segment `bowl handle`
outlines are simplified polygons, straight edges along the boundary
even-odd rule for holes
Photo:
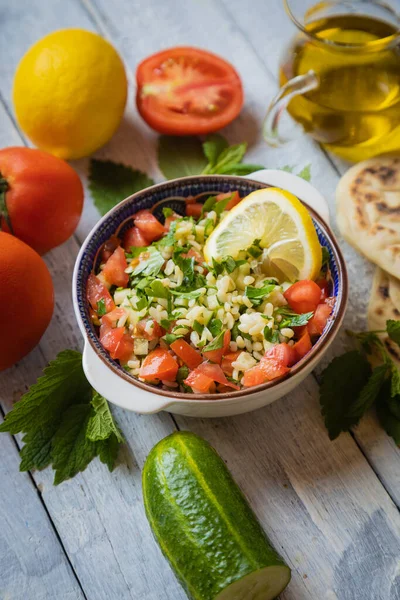
[[[330,216],[327,202],[320,192],[312,185],[301,177],[285,171],[276,169],[262,169],[246,176],[246,178],[258,181],[287,190],[305,202],[329,225],[330,221]]]
[[[137,387],[120,377],[107,366],[95,352],[88,341],[85,341],[82,363],[85,374],[89,382],[96,391],[112,403],[128,410],[143,414],[149,414],[159,412],[166,409],[174,401],[156,393],[150,393]]]

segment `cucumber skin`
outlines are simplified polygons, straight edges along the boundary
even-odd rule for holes
[[[270,566],[281,566],[291,571],[271,545],[254,514],[221,458],[205,440],[190,432],[175,432],[158,443],[148,455],[143,471],[143,492],[146,514],[154,535],[164,554],[189,597],[193,600],[212,600],[230,584],[259,569]]]

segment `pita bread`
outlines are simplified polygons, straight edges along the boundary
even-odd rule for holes
[[[400,320],[400,281],[391,276],[378,267],[375,272],[368,310],[368,330],[380,330],[386,328],[386,321],[389,319]],[[386,334],[380,335],[391,357],[400,369],[400,349]]]
[[[377,157],[360,163],[351,168],[340,180],[336,192],[337,214],[337,221],[343,237],[370,260],[394,276],[400,279],[400,156],[394,157]]]

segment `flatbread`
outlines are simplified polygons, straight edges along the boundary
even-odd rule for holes
[[[368,310],[368,330],[381,330],[386,328],[386,321],[389,319],[400,320],[400,281],[390,275],[378,267],[375,272]],[[391,340],[386,334],[381,334],[380,336],[386,347],[391,357],[400,369],[400,349],[398,345]]]
[[[339,182],[336,192],[337,216],[338,225],[344,238],[370,260],[392,275],[400,279],[400,156],[394,157],[376,157],[359,163],[348,170]]]

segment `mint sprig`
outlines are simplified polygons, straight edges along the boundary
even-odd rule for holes
[[[392,340],[399,344],[400,338],[400,321],[388,320],[385,332],[348,332],[357,341],[359,348],[348,352],[334,359],[323,372],[320,390],[320,400],[321,408],[330,439],[334,439],[343,431],[347,431],[359,422],[362,417],[372,406],[376,407],[377,414],[382,426],[394,439],[396,443],[400,446],[400,375],[399,370],[386,350],[382,340],[378,337],[378,333],[387,333]],[[373,354],[381,359],[381,363],[372,370],[368,361],[368,356]]]
[[[0,432],[8,432],[12,434],[24,433],[20,467],[21,471],[36,469],[41,470],[51,464],[55,472],[54,483],[56,485],[84,470],[96,455],[109,466],[110,472],[113,468],[122,437],[113,419],[106,400],[97,394],[93,395],[93,391],[84,374],[82,367],[82,354],[73,350],[64,350],[45,368],[43,374],[6,416],[4,421],[0,426]]]

